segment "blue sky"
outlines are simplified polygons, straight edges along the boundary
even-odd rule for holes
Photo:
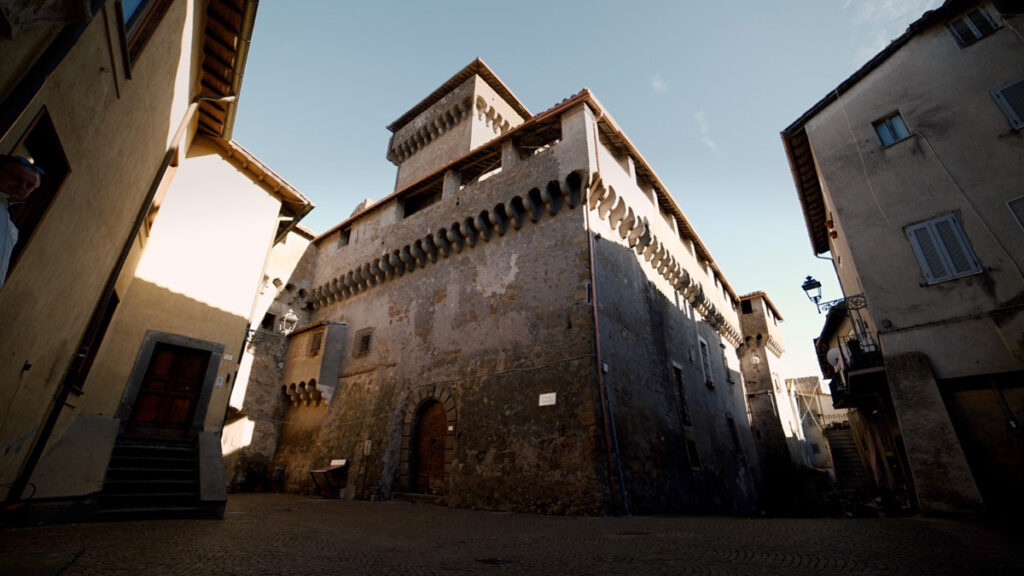
[[[772,2],[598,1],[567,0],[366,2],[265,0],[260,3],[233,137],[318,205],[303,223],[319,234],[347,217],[363,198],[379,199],[393,191],[395,167],[385,159],[389,124],[476,57],[481,57],[535,115],[585,87],[591,89],[665,183],[739,294],[765,290],[780,309],[788,359],[784,377],[819,375],[811,343],[823,321],[799,287],[809,273],[822,281],[825,300],[841,297],[830,262],[814,258],[779,133],[940,0],[777,0]]]

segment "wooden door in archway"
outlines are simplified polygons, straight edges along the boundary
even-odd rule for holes
[[[445,477],[444,472],[447,419],[444,407],[440,402],[432,402],[421,409],[415,428],[413,451],[413,469],[410,475],[412,491],[426,493],[441,494],[445,492]]]

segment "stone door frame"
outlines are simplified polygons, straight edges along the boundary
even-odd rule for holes
[[[401,491],[409,491],[412,484],[410,474],[410,465],[414,448],[412,442],[420,411],[429,403],[436,402],[444,407],[446,418],[445,448],[444,461],[444,482],[450,486],[452,465],[454,458],[456,443],[457,419],[457,406],[453,395],[446,386],[436,385],[432,385],[412,390],[406,403],[402,427],[401,450],[397,488]]]

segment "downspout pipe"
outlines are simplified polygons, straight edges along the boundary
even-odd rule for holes
[[[583,205],[588,242],[588,251],[590,282],[594,335],[595,364],[603,424],[608,472],[612,495],[616,508],[624,514],[629,515],[630,509],[623,476],[618,438],[613,416],[611,412],[610,399],[604,375],[604,365],[600,342],[599,316],[594,233],[591,226],[589,200],[591,196],[601,183],[600,161],[599,156],[598,123],[603,113],[602,109],[593,122],[596,177],[588,188],[587,196],[584,200]]]
[[[100,320],[105,317],[118,279],[123,271],[135,240],[142,226],[169,167],[176,161],[181,141],[197,110],[201,101],[233,102],[238,98],[233,95],[222,97],[199,95],[190,103],[153,179],[145,197],[139,207],[132,227],[124,242],[116,263],[110,273],[87,326],[56,392],[48,414],[5,499],[5,504],[13,504],[21,499],[21,494],[28,484],[72,391],[76,389],[74,378],[86,356],[85,349],[95,337],[100,329]]]

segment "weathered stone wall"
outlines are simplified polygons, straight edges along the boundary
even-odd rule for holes
[[[736,368],[735,350],[684,300],[662,286],[664,282],[634,251],[610,239],[616,233],[592,213],[592,221],[601,235],[595,247],[602,358],[608,369],[604,379],[609,389],[621,461],[630,508],[634,513],[665,512],[705,513],[754,510],[756,462],[744,402],[743,386]],[[710,386],[701,365],[700,339],[708,345],[712,370]]]
[[[388,497],[416,484],[416,432],[422,407],[432,404],[443,407],[444,483],[435,488],[450,505],[554,513],[604,513],[622,510],[616,503],[621,494],[639,511],[750,512],[755,504],[756,467],[735,348],[740,342],[735,296],[696,238],[683,233],[675,215],[663,211],[650,183],[636,183],[632,159],[616,156],[597,141],[597,118],[582,104],[562,114],[560,136],[522,158],[510,143],[503,149],[501,170],[448,191],[437,203],[403,219],[396,201],[370,209],[319,240],[309,290],[313,306],[309,321],[347,322],[352,342],[343,353],[336,392],[329,405],[292,407],[287,414],[274,464],[287,467],[287,488],[298,491],[310,490],[309,471],[342,457],[349,460],[347,495]],[[597,371],[588,214],[596,233],[596,279],[603,364],[608,367],[601,388]],[[607,425],[600,397],[604,388],[609,398]],[[601,188],[588,200],[587,187]],[[600,155],[601,175],[593,173]],[[595,185],[606,175],[607,188]]]
[[[288,347],[287,337],[280,332],[279,321],[290,309],[299,317],[299,325],[308,323],[308,315],[305,309],[306,290],[300,287],[308,284],[312,275],[312,262],[316,255],[316,247],[311,244],[312,235],[302,229],[294,230],[272,248],[264,273],[264,279],[254,310],[252,331],[246,345],[233,386],[221,440],[228,486],[233,491],[244,491],[268,488],[273,470],[270,464],[275,454],[288,400],[282,392]],[[271,327],[263,329],[261,320],[266,313],[272,316]]]
[[[222,449],[225,461],[226,480],[230,491],[245,491],[267,489],[272,470],[270,464],[276,450],[278,438],[285,411],[286,401],[281,391],[280,373],[284,363],[286,348],[286,338],[279,333],[257,330],[246,345],[245,356],[251,359],[251,366],[241,401],[241,408],[229,407],[222,435]]]
[[[782,386],[779,374],[781,358],[774,353],[781,351],[781,335],[773,316],[761,296],[743,298],[744,304],[750,306],[750,312],[741,312],[740,318],[744,342],[739,349],[739,360],[746,388],[751,427],[763,480],[762,503],[769,513],[787,513],[793,490],[799,488],[793,484],[794,460],[803,460],[803,448],[795,432],[800,425],[789,397]]]
[[[422,247],[424,234],[458,224],[465,236],[445,253],[440,249],[391,275],[314,311],[310,320],[344,322],[350,326],[351,344],[344,352],[337,389],[329,406],[299,406],[289,409],[274,465],[286,465],[289,490],[309,490],[309,470],[327,465],[331,459],[348,458],[350,494],[386,497],[409,486],[412,417],[424,401],[440,401],[448,413],[444,496],[451,505],[559,513],[595,513],[605,509],[604,461],[595,397],[591,311],[587,301],[588,263],[579,189],[586,176],[576,175],[572,191],[568,174],[585,168],[576,149],[558,144],[395,224],[371,214],[352,225],[348,244],[339,247],[336,234],[323,239],[313,286],[320,286],[351,269],[407,245]],[[508,218],[488,230],[479,216],[500,206]],[[554,181],[555,204],[545,206],[538,193]],[[554,406],[539,406],[539,396],[555,392]]]

